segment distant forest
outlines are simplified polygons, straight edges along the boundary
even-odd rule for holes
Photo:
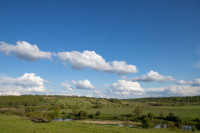
[[[148,105],[154,106],[158,106],[173,105],[183,105],[181,106],[188,105],[200,105],[200,96],[188,96],[184,97],[153,97],[145,98],[129,99],[125,99],[125,101],[140,102],[144,102],[144,103],[148,102],[150,104]]]

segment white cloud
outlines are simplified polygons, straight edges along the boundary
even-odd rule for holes
[[[67,80],[63,82],[62,81],[61,86],[65,88],[63,89],[68,92],[73,92],[73,89]]]
[[[157,72],[155,72],[151,70],[149,73],[145,74],[140,77],[135,77],[131,79],[132,81],[143,82],[150,82],[154,81],[163,82],[176,81],[173,77],[169,76],[165,76],[161,75]]]
[[[86,80],[80,81],[80,80],[77,82],[73,80],[72,82],[76,87],[78,89],[95,89],[95,87],[91,84],[89,80],[85,79]]]
[[[49,52],[41,51],[40,50],[37,45],[32,45],[29,43],[25,41],[20,41],[16,42],[16,45],[9,44],[4,42],[0,42],[0,52],[7,56],[12,55],[13,55],[20,59],[28,61],[34,61],[40,59],[51,59],[52,56],[54,56],[61,60],[65,63],[69,63],[72,68],[77,69],[82,69],[86,67],[97,71],[101,71],[115,73],[121,74],[132,73],[136,73],[137,69],[135,65],[128,64],[127,65],[125,61],[118,61],[106,62],[105,59],[94,51],[83,51],[82,53],[77,51],[67,52],[58,52],[57,54],[53,52]]]
[[[157,96],[161,97],[174,96],[191,96],[200,95],[200,87],[196,86],[186,85],[172,85],[170,86],[158,88],[155,88],[147,89],[145,92],[147,96],[153,97]]]
[[[67,52],[60,52],[56,55],[58,58],[66,63],[68,63],[70,64],[72,68],[77,69],[81,69],[87,67],[88,67],[97,71],[100,71],[109,72],[122,74],[129,73],[136,73],[137,71],[137,69],[135,65],[129,65],[125,63],[127,62],[121,61],[106,62],[104,58],[101,58],[103,57],[99,55],[94,51],[86,51],[88,50],[82,52],[82,53],[77,51]]]
[[[122,80],[118,80],[117,82],[110,85],[104,85],[108,88],[107,95],[110,95],[110,97],[116,97],[125,98],[138,97],[142,95],[143,95],[144,91],[144,89],[140,86],[141,85],[137,82]]]
[[[177,84],[182,85],[187,85],[196,86],[200,86],[200,79],[194,79],[193,81],[189,81],[179,80],[177,83]]]
[[[93,93],[94,96],[98,97],[105,98],[105,96],[102,92],[98,90],[94,90]]]
[[[21,94],[19,92],[7,91],[8,92],[3,92],[1,93],[0,91],[0,95],[10,95],[19,96]]]
[[[48,92],[45,88],[44,83],[45,85],[46,81],[40,77],[35,75],[34,73],[26,73],[22,76],[17,78],[9,77],[0,77],[0,91],[1,95],[13,95],[28,94],[39,93],[43,93]]]
[[[32,45],[29,43],[25,41],[19,41],[15,43],[18,45],[14,45],[3,42],[0,42],[0,52],[8,56],[8,55],[13,54],[20,59],[22,59],[28,61],[34,61],[40,59],[51,59],[51,53],[49,52],[40,51],[38,47],[36,46],[38,45]]]

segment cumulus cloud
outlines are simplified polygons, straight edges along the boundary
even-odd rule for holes
[[[2,53],[7,56],[12,55],[13,55],[20,59],[28,61],[33,61],[41,59],[51,59],[52,56],[56,57],[65,63],[69,63],[72,68],[77,69],[82,69],[86,67],[97,71],[101,71],[115,73],[121,74],[132,73],[136,73],[137,69],[135,65],[128,64],[124,61],[118,61],[106,62],[106,61],[102,56],[98,54],[97,55],[95,51],[83,51],[82,53],[77,51],[67,52],[57,52],[59,53],[41,51],[38,47],[37,45],[32,45],[29,43],[25,41],[20,41],[16,42],[16,45],[10,44],[4,42],[0,42],[0,53]]]
[[[8,56],[8,55],[12,54],[19,58],[20,59],[22,59],[28,61],[34,61],[40,59],[51,59],[52,52],[48,52],[40,51],[37,45],[32,45],[29,43],[25,41],[19,41],[15,43],[17,44],[15,45],[9,44],[4,42],[0,42],[0,52],[3,53],[3,54]]]
[[[181,80],[177,81],[177,84],[182,85],[187,85],[196,86],[200,86],[200,79],[195,79],[192,81],[187,81]]]
[[[35,75],[34,73],[25,73],[23,76],[15,78],[11,77],[0,77],[0,91],[1,95],[17,95],[24,94],[43,93],[47,92],[47,91],[44,86],[47,81],[46,81],[40,77]]]
[[[158,72],[154,72],[152,69],[149,73],[145,74],[140,77],[135,77],[131,79],[132,81],[141,82],[153,82],[154,81],[163,82],[176,81],[173,77],[169,76],[160,75]]]
[[[130,98],[149,97],[160,97],[179,96],[191,96],[200,95],[200,79],[195,79],[192,81],[176,80],[172,78],[166,78],[169,76],[164,76],[160,75],[163,77],[165,77],[165,78],[159,79],[151,79],[151,81],[158,81],[162,82],[167,81],[174,81],[175,84],[174,85],[164,86],[166,87],[151,88],[143,89],[138,82],[122,79],[124,80],[118,80],[117,82],[110,85],[104,85],[107,87],[107,91],[103,93],[105,97],[122,98]],[[142,81],[146,81],[146,77],[145,79],[144,77]]]
[[[91,84],[89,80],[85,79],[86,80],[80,81],[80,80],[77,82],[73,80],[72,82],[75,86],[77,89],[84,89],[82,90],[87,89],[95,89],[95,87]]]
[[[140,86],[141,85],[137,82],[122,80],[118,80],[117,82],[110,85],[104,85],[108,88],[107,95],[111,95],[111,97],[118,97],[123,98],[134,97],[138,97],[142,95],[143,95],[144,91],[144,89]]]
[[[155,97],[161,97],[176,96],[191,96],[200,95],[200,87],[196,86],[186,85],[170,85],[172,86],[168,86],[159,88],[152,88],[148,89],[145,91],[146,95],[146,96]]]
[[[87,67],[96,70],[96,71],[100,71],[109,72],[122,74],[129,73],[136,73],[137,71],[137,69],[135,65],[129,65],[124,61],[120,61],[106,62],[104,58],[101,58],[103,57],[99,55],[94,51],[86,51],[88,50],[82,52],[82,53],[77,51],[67,52],[60,52],[56,55],[58,58],[66,63],[68,63],[70,64],[72,68],[77,69],[81,69]]]
[[[68,92],[73,92],[73,89],[68,81],[67,80],[63,82],[62,81],[61,86],[65,88],[63,89]]]

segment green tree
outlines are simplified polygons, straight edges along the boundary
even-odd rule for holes
[[[172,129],[176,127],[174,123],[175,122],[168,122],[167,124],[167,128],[171,128]]]
[[[160,111],[159,116],[161,119],[165,117],[164,116],[163,112],[161,112]]]
[[[61,117],[60,113],[60,109],[55,109],[54,111],[53,109],[52,116],[54,118],[60,118]]]
[[[88,117],[92,119],[96,116],[94,114],[90,114]]]
[[[145,117],[142,121],[142,128],[152,128],[153,126],[151,120],[147,117]]]
[[[153,116],[154,118],[153,113],[149,112],[148,114],[148,118],[152,120],[153,120]]]
[[[72,115],[75,116],[78,114],[78,110],[77,109],[73,109],[72,111]]]
[[[142,114],[142,110],[141,106],[138,105],[134,111],[132,112],[135,113],[137,117],[141,115]]]
[[[193,125],[192,127],[192,131],[195,132],[196,130],[196,129]]]
[[[82,117],[86,117],[87,116],[87,112],[85,111],[80,111],[78,115],[78,116]]]
[[[199,130],[200,130],[200,122],[196,124],[196,128]]]
[[[100,110],[99,112],[98,110],[95,115],[98,116],[102,115],[101,114]]]
[[[182,129],[183,128],[183,124],[181,120],[180,122],[176,122],[175,125],[177,128]]]

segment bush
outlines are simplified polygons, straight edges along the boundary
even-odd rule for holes
[[[153,118],[153,113],[149,112],[148,114],[148,118],[152,120]]]
[[[160,111],[159,116],[161,119],[165,117],[164,116],[163,112],[161,112]]]
[[[112,98],[107,101],[109,101],[113,103],[117,103],[121,104],[121,101],[117,99],[113,98]]]
[[[200,122],[196,124],[196,126],[197,130],[200,130]]]
[[[95,115],[98,116],[102,115],[101,114],[100,110],[99,112],[98,110]]]
[[[196,129],[193,125],[192,127],[192,130],[193,132],[197,130]]]
[[[170,112],[168,116],[167,115],[167,120],[175,122],[182,122],[182,121],[179,117],[175,116],[175,114],[171,112]]]
[[[100,103],[98,103],[94,105],[93,108],[97,108],[98,109],[103,108],[103,105]]]
[[[88,117],[92,119],[96,116],[94,114],[90,114]]]
[[[135,113],[137,117],[141,115],[142,114],[142,110],[141,106],[137,106],[135,110],[132,112]]]
[[[171,128],[172,129],[176,127],[174,123],[175,122],[168,122],[167,124],[167,128]]]
[[[76,116],[78,114],[78,110],[77,109],[73,109],[72,112],[72,116]]]
[[[152,124],[151,120],[147,117],[145,117],[142,121],[142,128],[152,128],[153,127]]]
[[[87,112],[85,111],[80,111],[78,114],[78,116],[82,117],[80,118],[87,117]]]
[[[175,125],[177,128],[182,129],[183,127],[183,126],[182,122],[176,122]]]

